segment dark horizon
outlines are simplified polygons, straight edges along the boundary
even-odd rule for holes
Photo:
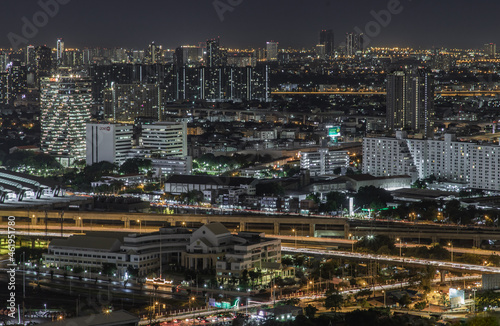
[[[232,6],[229,0],[212,0],[201,2],[192,0],[176,1],[160,1],[146,0],[136,3],[131,1],[57,0],[67,4],[60,4],[57,12],[39,27],[35,35],[26,39],[22,46],[43,44],[55,48],[57,38],[63,38],[67,48],[95,47],[144,49],[152,40],[166,48],[175,48],[181,45],[195,45],[210,38],[221,36],[221,46],[239,48],[264,48],[266,41],[273,40],[279,42],[281,48],[310,48],[318,43],[320,29],[330,29],[334,30],[336,47],[342,43],[346,32],[363,31],[371,40],[369,46],[394,46],[420,48],[469,48],[478,49],[487,43],[497,43],[500,23],[495,16],[500,10],[500,2],[472,4],[468,1],[458,0],[452,4],[440,2],[403,0],[376,1],[362,0],[351,2],[347,0],[317,0],[313,2],[302,0],[274,0],[271,4],[261,0],[232,0]],[[43,10],[36,0],[16,1],[5,2],[0,22],[3,32],[0,47],[5,48],[11,47],[8,34],[22,36],[23,16],[32,22],[33,16]],[[389,8],[394,10],[389,23],[377,21],[373,14]],[[372,31],[366,29],[367,23],[379,25]],[[56,0],[39,0],[43,3],[52,3]]]

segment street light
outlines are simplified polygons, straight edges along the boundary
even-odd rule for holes
[[[83,235],[83,223],[81,217],[78,217],[80,226],[81,228],[81,232]]]
[[[384,296],[384,308],[386,308],[386,294],[385,290],[382,290],[382,292]]]
[[[399,238],[395,239],[398,241],[399,241],[400,256],[401,258],[402,254],[402,240]]]
[[[451,247],[451,261],[453,264],[453,243],[451,241],[447,244]]]
[[[141,220],[137,220],[138,224],[139,222],[140,228],[140,233],[142,233],[142,227]]]
[[[351,243],[352,245],[351,252],[353,252],[354,244],[354,240],[352,238],[352,234],[349,234],[349,238],[350,238],[352,242]]]
[[[297,245],[297,234],[295,229],[292,229],[293,234],[294,232],[295,242],[295,247],[298,248]]]

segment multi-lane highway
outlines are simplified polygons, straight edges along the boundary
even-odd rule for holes
[[[348,259],[366,261],[376,261],[389,264],[423,267],[430,265],[442,270],[454,272],[460,272],[484,274],[500,274],[500,268],[495,267],[458,263],[416,258],[409,258],[397,256],[379,255],[374,254],[339,251],[314,249],[287,247],[282,247],[282,252],[301,253],[311,255],[328,256]]]

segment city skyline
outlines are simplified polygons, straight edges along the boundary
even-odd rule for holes
[[[192,1],[177,3],[158,3],[151,1],[142,2],[140,7],[118,6],[114,3],[90,1],[59,4],[56,11],[52,6],[52,15],[38,15],[40,23],[35,34],[23,34],[23,27],[26,21],[33,22],[33,17],[43,10],[41,4],[53,3],[48,0],[39,2],[7,3],[0,24],[4,32],[0,47],[11,47],[14,33],[23,38],[18,44],[22,46],[44,44],[55,47],[56,38],[64,38],[67,47],[112,47],[145,48],[152,40],[168,49],[187,44],[196,44],[210,38],[221,37],[221,44],[226,47],[265,47],[266,42],[273,40],[279,42],[281,48],[292,47],[312,47],[319,43],[319,31],[323,29],[333,29],[336,46],[343,42],[345,33],[362,32],[371,37],[368,46],[389,46],[478,48],[487,42],[499,43],[494,31],[494,15],[500,8],[499,3],[486,3],[470,5],[455,3],[453,7],[445,3],[394,1],[372,3],[367,1],[346,2],[317,1],[317,5],[310,5],[302,1],[276,1],[272,3],[235,1],[231,5],[224,0],[193,5]],[[387,12],[391,7],[393,12],[386,17],[381,11]],[[482,23],[486,21],[490,22],[487,29]],[[463,25],[464,20],[471,22]],[[90,17],[93,24],[88,23]]]

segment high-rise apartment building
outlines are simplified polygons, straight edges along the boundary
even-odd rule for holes
[[[465,186],[470,188],[500,191],[500,146],[491,144],[482,144],[457,141],[455,136],[451,134],[446,134],[443,140],[423,139],[408,139],[405,131],[398,131],[395,138],[382,137],[376,138],[363,138],[363,163],[362,167],[363,173],[380,176],[410,175],[414,181],[418,178],[422,179],[433,175],[438,178],[453,182],[461,183]]]
[[[271,41],[266,43],[266,48],[267,52],[266,53],[266,57],[267,61],[277,61],[278,59],[278,42]]]
[[[38,46],[36,49],[36,70],[37,80],[39,80],[43,77],[47,77],[51,75],[52,61],[52,53],[51,49],[45,46]]]
[[[57,40],[57,52],[56,57],[57,61],[57,65],[59,65],[59,66],[64,64],[64,60],[65,48],[63,38],[62,40],[61,38]]]
[[[210,39],[206,41],[206,57],[205,61],[207,67],[212,68],[220,67],[220,66],[224,65],[224,54],[221,48],[220,47],[220,39],[218,38],[216,39]]]
[[[358,52],[363,52],[364,50],[364,34],[360,33],[347,33],[346,36],[346,44],[345,42],[346,50],[346,55],[350,57],[358,54]]]
[[[90,165],[104,161],[121,165],[126,161],[129,152],[132,148],[133,128],[132,124],[97,123],[96,123],[87,123],[86,128],[86,161],[87,165]]]
[[[324,45],[325,55],[330,56],[334,55],[334,34],[333,30],[329,29],[331,30],[322,30],[320,33],[320,38],[319,43],[320,45]]]
[[[494,43],[487,43],[489,44],[485,44],[484,49],[485,54],[489,57],[491,58],[495,58],[496,56],[496,44]]]
[[[397,130],[403,129],[423,133],[427,136],[431,131],[431,127],[430,123],[434,107],[434,91],[433,80],[429,72],[415,64],[403,64],[398,65],[387,75],[387,128]]]
[[[110,88],[104,91],[104,114],[106,120],[116,122],[130,122],[140,117],[146,117],[161,121],[163,113],[163,92],[158,84],[115,84],[113,83]]]
[[[77,76],[58,76],[56,77],[46,77],[41,79],[40,94],[41,114],[40,118],[41,124],[41,147],[44,153],[54,156],[64,166],[71,166],[77,160],[85,159],[86,155],[86,124],[90,119],[90,109],[92,104],[91,79]]]

